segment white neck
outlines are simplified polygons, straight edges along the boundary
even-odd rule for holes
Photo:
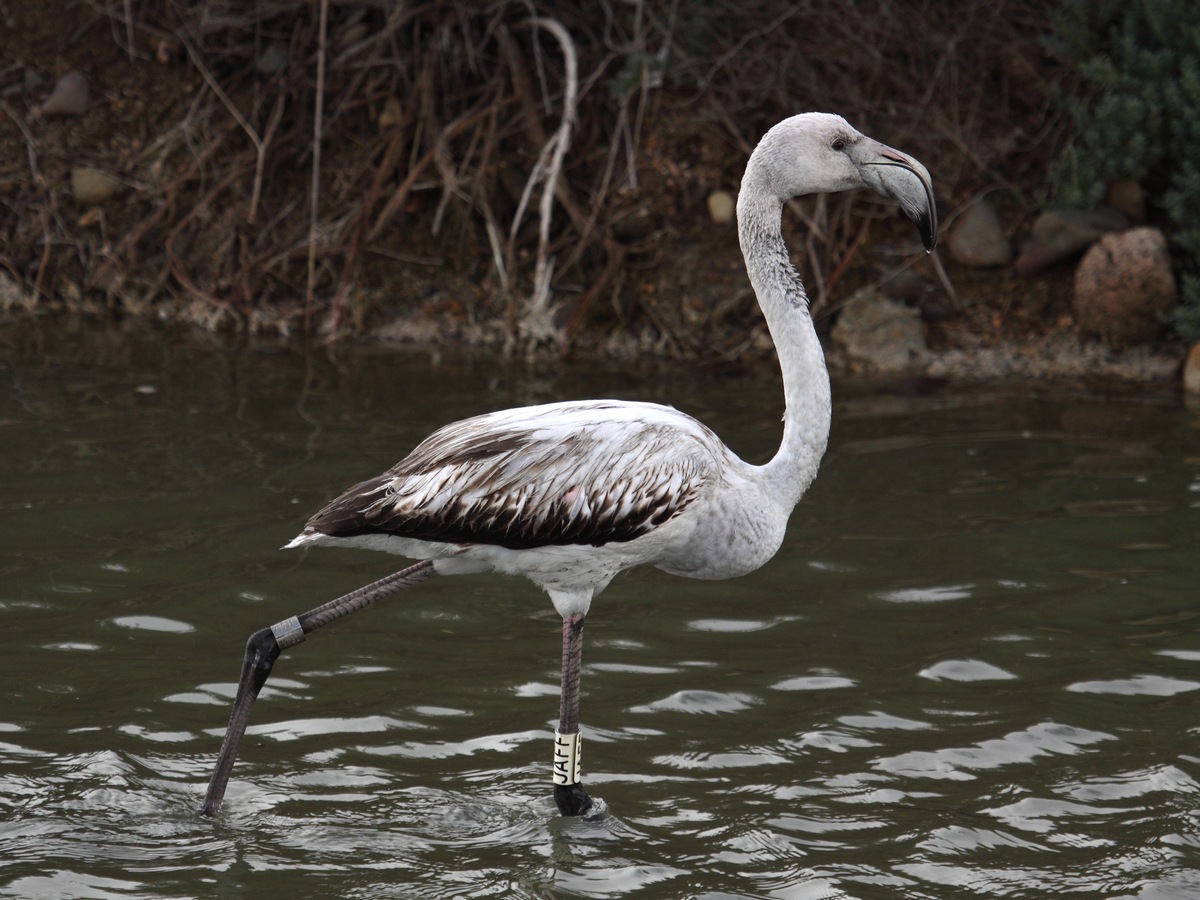
[[[778,353],[785,395],[784,433],[781,447],[772,460],[758,470],[770,494],[791,510],[815,477],[828,440],[831,417],[831,390],[824,357],[808,308],[808,300],[799,277],[791,263],[781,230],[782,204],[765,183],[752,159],[744,178],[738,201],[739,238],[749,276]]]

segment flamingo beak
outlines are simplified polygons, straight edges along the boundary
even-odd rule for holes
[[[887,146],[873,142],[860,166],[864,182],[881,195],[897,201],[904,213],[916,223],[924,247],[929,252],[936,246],[938,234],[938,221],[931,178],[924,166],[914,158]]]

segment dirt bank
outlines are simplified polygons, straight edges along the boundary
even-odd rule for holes
[[[52,5],[25,1],[5,6],[6,30],[21,41],[0,71],[0,308],[6,316],[142,317],[218,332],[495,345],[539,352],[729,360],[767,358],[772,352],[743,270],[732,225],[714,221],[707,203],[715,191],[735,192],[748,150],[767,123],[802,108],[836,108],[872,134],[911,151],[934,171],[945,221],[982,191],[1003,187],[1001,213],[1010,236],[1025,230],[1061,131],[1049,109],[1046,84],[1063,78],[1043,49],[1045,17],[1037,3],[964,4],[950,15],[903,3],[872,20],[870,42],[893,62],[880,69],[837,3],[815,3],[800,22],[790,3],[729,4],[715,20],[688,5],[649,4],[605,22],[561,3],[536,4],[566,35],[530,24],[527,5],[499,1],[486,14],[440,3],[387,15],[368,5],[333,8],[322,53],[317,6],[295,2],[218,16],[203,4],[176,4],[166,11],[95,9],[67,26]],[[1070,263],[1032,278],[932,261],[920,254],[906,222],[868,196],[838,197],[799,203],[787,226],[796,264],[805,274],[820,328],[827,333],[846,297],[903,269],[915,274],[904,298],[921,309],[929,348],[925,374],[956,379],[1102,375],[1137,380],[1174,378],[1184,349],[1170,344],[1114,354],[1077,336],[1069,311]],[[568,55],[577,62],[572,136],[549,205],[540,205],[545,179],[570,93]],[[81,115],[41,115],[44,103],[67,72],[80,72],[89,89]],[[99,199],[81,200],[80,169],[101,173],[113,190]],[[799,37],[820,42],[828,54],[796,60]],[[973,112],[955,121],[929,92],[936,85],[941,97]],[[528,301],[543,290],[549,313],[534,316]],[[324,108],[324,131],[314,139],[316,99]],[[944,49],[965,41],[972,49],[949,60]],[[311,228],[313,181],[320,204]]]

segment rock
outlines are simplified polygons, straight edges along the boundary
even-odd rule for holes
[[[1037,217],[1015,263],[1015,267],[1021,274],[1032,274],[1084,250],[1105,234],[1128,227],[1129,219],[1115,210],[1103,209],[1094,211],[1074,210],[1047,210]]]
[[[859,371],[898,373],[910,370],[924,363],[927,353],[920,316],[917,310],[888,299],[880,293],[868,291],[854,295],[845,305],[831,333],[833,341],[843,353],[850,368]]]
[[[949,237],[948,248],[953,258],[962,264],[974,267],[994,267],[1007,265],[1013,258],[1013,249],[1005,234],[998,215],[986,200],[980,199],[970,204],[960,217]]]
[[[399,99],[393,94],[389,94],[378,117],[377,123],[381,132],[398,126],[404,121],[405,115],[404,109]]]
[[[612,235],[615,239],[623,243],[637,243],[646,239],[652,234],[657,226],[656,220],[651,210],[643,206],[629,208],[613,215],[611,222]]]
[[[287,50],[278,42],[271,42],[264,48],[255,61],[255,68],[260,74],[268,76],[273,75],[283,70],[288,65],[288,57]]]
[[[93,206],[102,204],[120,192],[124,186],[120,180],[107,173],[84,166],[74,166],[71,171],[71,181],[72,191],[76,201],[82,205]]]
[[[1185,392],[1200,397],[1200,342],[1191,347],[1183,366],[1182,385]]]
[[[1129,178],[1122,178],[1115,181],[1109,186],[1104,203],[1128,217],[1131,222],[1140,224],[1145,221],[1146,215],[1144,193],[1142,188],[1137,181]]]
[[[707,206],[712,221],[718,224],[727,224],[733,220],[735,212],[735,199],[729,191],[719,190],[711,193],[707,199]]]
[[[25,292],[20,283],[13,279],[4,269],[0,269],[0,310],[8,312],[14,309],[22,309],[26,311],[31,311],[35,308],[36,303],[31,295]]]
[[[447,338],[445,326],[436,318],[422,311],[413,314],[399,317],[376,328],[372,334],[375,339],[387,342],[412,343],[428,346],[436,346]]]
[[[1176,302],[1176,290],[1165,236],[1158,229],[1142,227],[1103,237],[1087,252],[1076,270],[1073,303],[1075,318],[1080,327],[1115,347],[1151,341],[1163,330],[1160,319]]]
[[[922,299],[935,291],[936,287],[929,281],[909,268],[899,268],[879,284],[879,288],[888,298],[904,302],[909,305],[919,305]]]
[[[89,87],[85,77],[80,71],[71,71],[60,77],[51,93],[38,110],[43,117],[64,116],[62,117],[80,117],[87,111],[89,96]]]
[[[888,298],[918,309],[923,320],[927,322],[940,322],[950,318],[955,312],[954,306],[944,292],[937,285],[907,268],[895,272],[886,280],[879,284],[878,289]]]
[[[340,51],[344,51],[363,41],[370,34],[367,24],[361,21],[356,21],[340,29],[334,40],[335,47]]]
[[[159,36],[155,43],[155,58],[158,63],[162,65],[166,65],[170,64],[181,57],[182,51],[178,42],[167,36]]]

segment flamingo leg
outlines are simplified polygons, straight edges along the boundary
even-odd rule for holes
[[[320,606],[308,612],[255,632],[248,640],[238,688],[229,723],[200,813],[206,816],[213,816],[220,807],[249,719],[251,708],[282,651],[302,641],[308,633],[367,606],[389,594],[422,581],[436,573],[431,560],[424,560],[402,570]]]
[[[592,800],[584,790],[580,776],[580,739],[579,720],[582,638],[585,616],[577,613],[563,618],[563,647],[559,726],[555,736],[553,775],[555,803],[563,816],[577,816],[585,814],[592,807]]]

